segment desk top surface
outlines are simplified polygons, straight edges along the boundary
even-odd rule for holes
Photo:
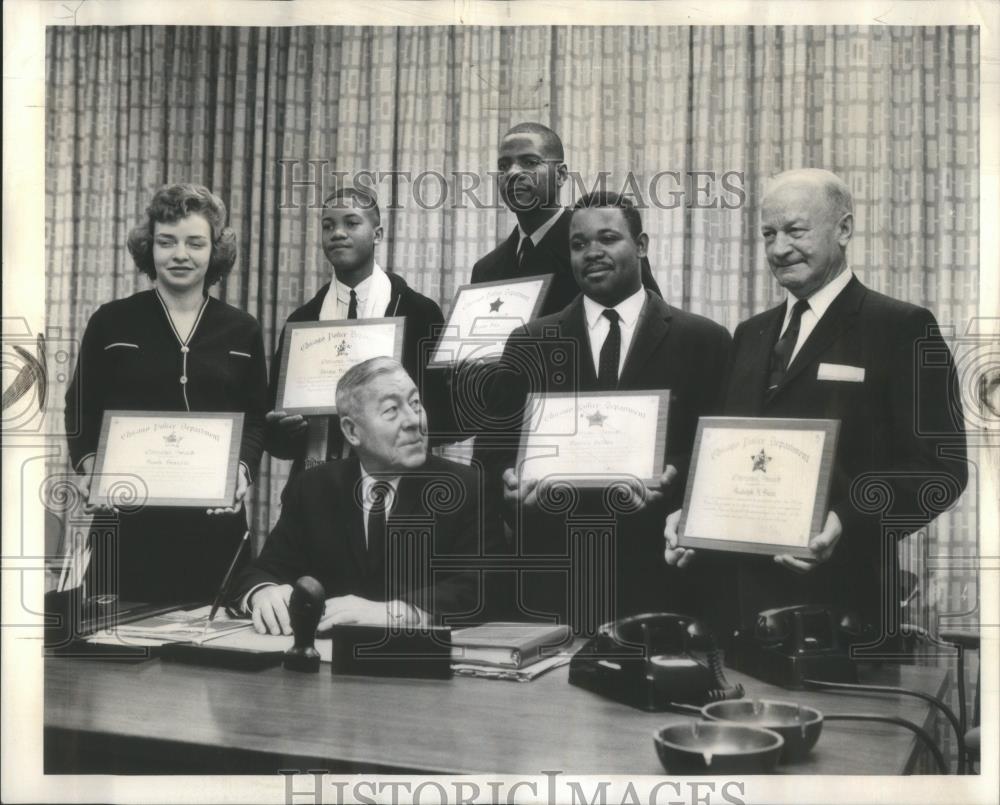
[[[657,728],[693,717],[674,713],[645,713],[568,684],[568,667],[560,667],[528,683],[457,677],[450,680],[412,680],[333,676],[325,663],[318,674],[301,674],[277,668],[258,672],[227,671],[153,660],[137,664],[51,657],[45,664],[45,726],[129,738],[154,738],[192,745],[223,746],[278,755],[335,759],[375,770],[392,768],[444,773],[538,774],[547,769],[579,774],[663,774],[651,739]],[[806,774],[901,774],[914,754],[915,736],[907,730],[887,724],[859,722],[826,722],[816,748],[805,761],[781,770]],[[828,714],[866,712],[901,716],[925,727],[936,716],[927,704],[912,697],[783,690],[727,669],[727,678],[745,685],[747,696],[800,701]],[[940,667],[888,666],[862,675],[864,682],[896,685],[938,695],[946,686],[948,671]]]

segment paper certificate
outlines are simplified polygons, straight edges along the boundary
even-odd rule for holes
[[[244,415],[240,413],[188,412],[156,412],[109,410],[104,413],[89,501],[94,504],[114,505],[124,509],[143,506],[191,506],[217,507],[233,505]]]
[[[461,286],[455,297],[446,327],[429,362],[430,366],[454,365],[467,360],[496,361],[501,356],[508,337],[513,330],[538,316],[552,280],[551,273],[512,281],[500,281]]]
[[[553,393],[529,395],[517,465],[522,478],[539,479],[555,476],[579,486],[605,486],[617,480],[636,479],[645,483],[654,483],[663,470],[669,397],[669,390],[640,392]]]
[[[699,421],[680,525],[679,545],[743,552],[809,556],[808,541],[823,528],[839,422],[830,420],[704,417]]]
[[[391,357],[401,360],[405,317],[289,323],[285,330],[277,397],[277,407],[289,414],[317,415],[337,413],[335,397],[338,382],[346,371],[357,364],[374,357]]]

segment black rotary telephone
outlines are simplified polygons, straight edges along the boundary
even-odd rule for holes
[[[598,632],[574,657],[570,665],[570,683],[643,710],[662,711],[677,705],[702,705],[716,700],[743,697],[743,687],[729,685],[723,673],[721,660],[715,639],[699,620],[689,616],[666,613],[638,615],[603,625]]]
[[[727,665],[758,679],[790,689],[803,689],[805,679],[857,683],[857,668],[850,655],[850,644],[865,639],[869,632],[861,627],[857,617],[850,613],[838,613],[819,605],[798,605],[760,611],[752,625],[734,632],[726,652]]]

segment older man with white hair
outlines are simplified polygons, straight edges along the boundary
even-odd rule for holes
[[[874,642],[896,630],[899,601],[897,540],[921,528],[956,501],[967,483],[966,444],[952,357],[929,310],[887,297],[864,286],[847,264],[847,248],[854,231],[853,202],[849,187],[833,173],[813,168],[783,172],[772,181],[762,201],[761,230],[771,273],[788,292],[787,301],[738,325],[723,411],[730,416],[790,418],[827,418],[841,421],[826,526],[810,541],[811,558],[741,556],[732,563],[737,579],[731,619],[746,627],[762,609],[797,604],[821,604],[858,615],[864,634]],[[680,511],[667,518],[667,563],[684,567],[694,559],[693,552],[676,546]]]

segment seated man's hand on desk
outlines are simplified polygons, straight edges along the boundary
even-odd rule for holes
[[[389,624],[404,626],[417,626],[424,622],[424,613],[415,607],[398,600],[388,601],[374,601],[354,595],[327,598],[323,615],[316,630],[321,632],[335,625],[352,624],[375,626],[385,626]]]
[[[288,606],[292,591],[292,586],[287,584],[281,585],[270,584],[261,587],[254,591],[250,597],[248,604],[251,614],[255,631],[261,634],[292,634]]]

